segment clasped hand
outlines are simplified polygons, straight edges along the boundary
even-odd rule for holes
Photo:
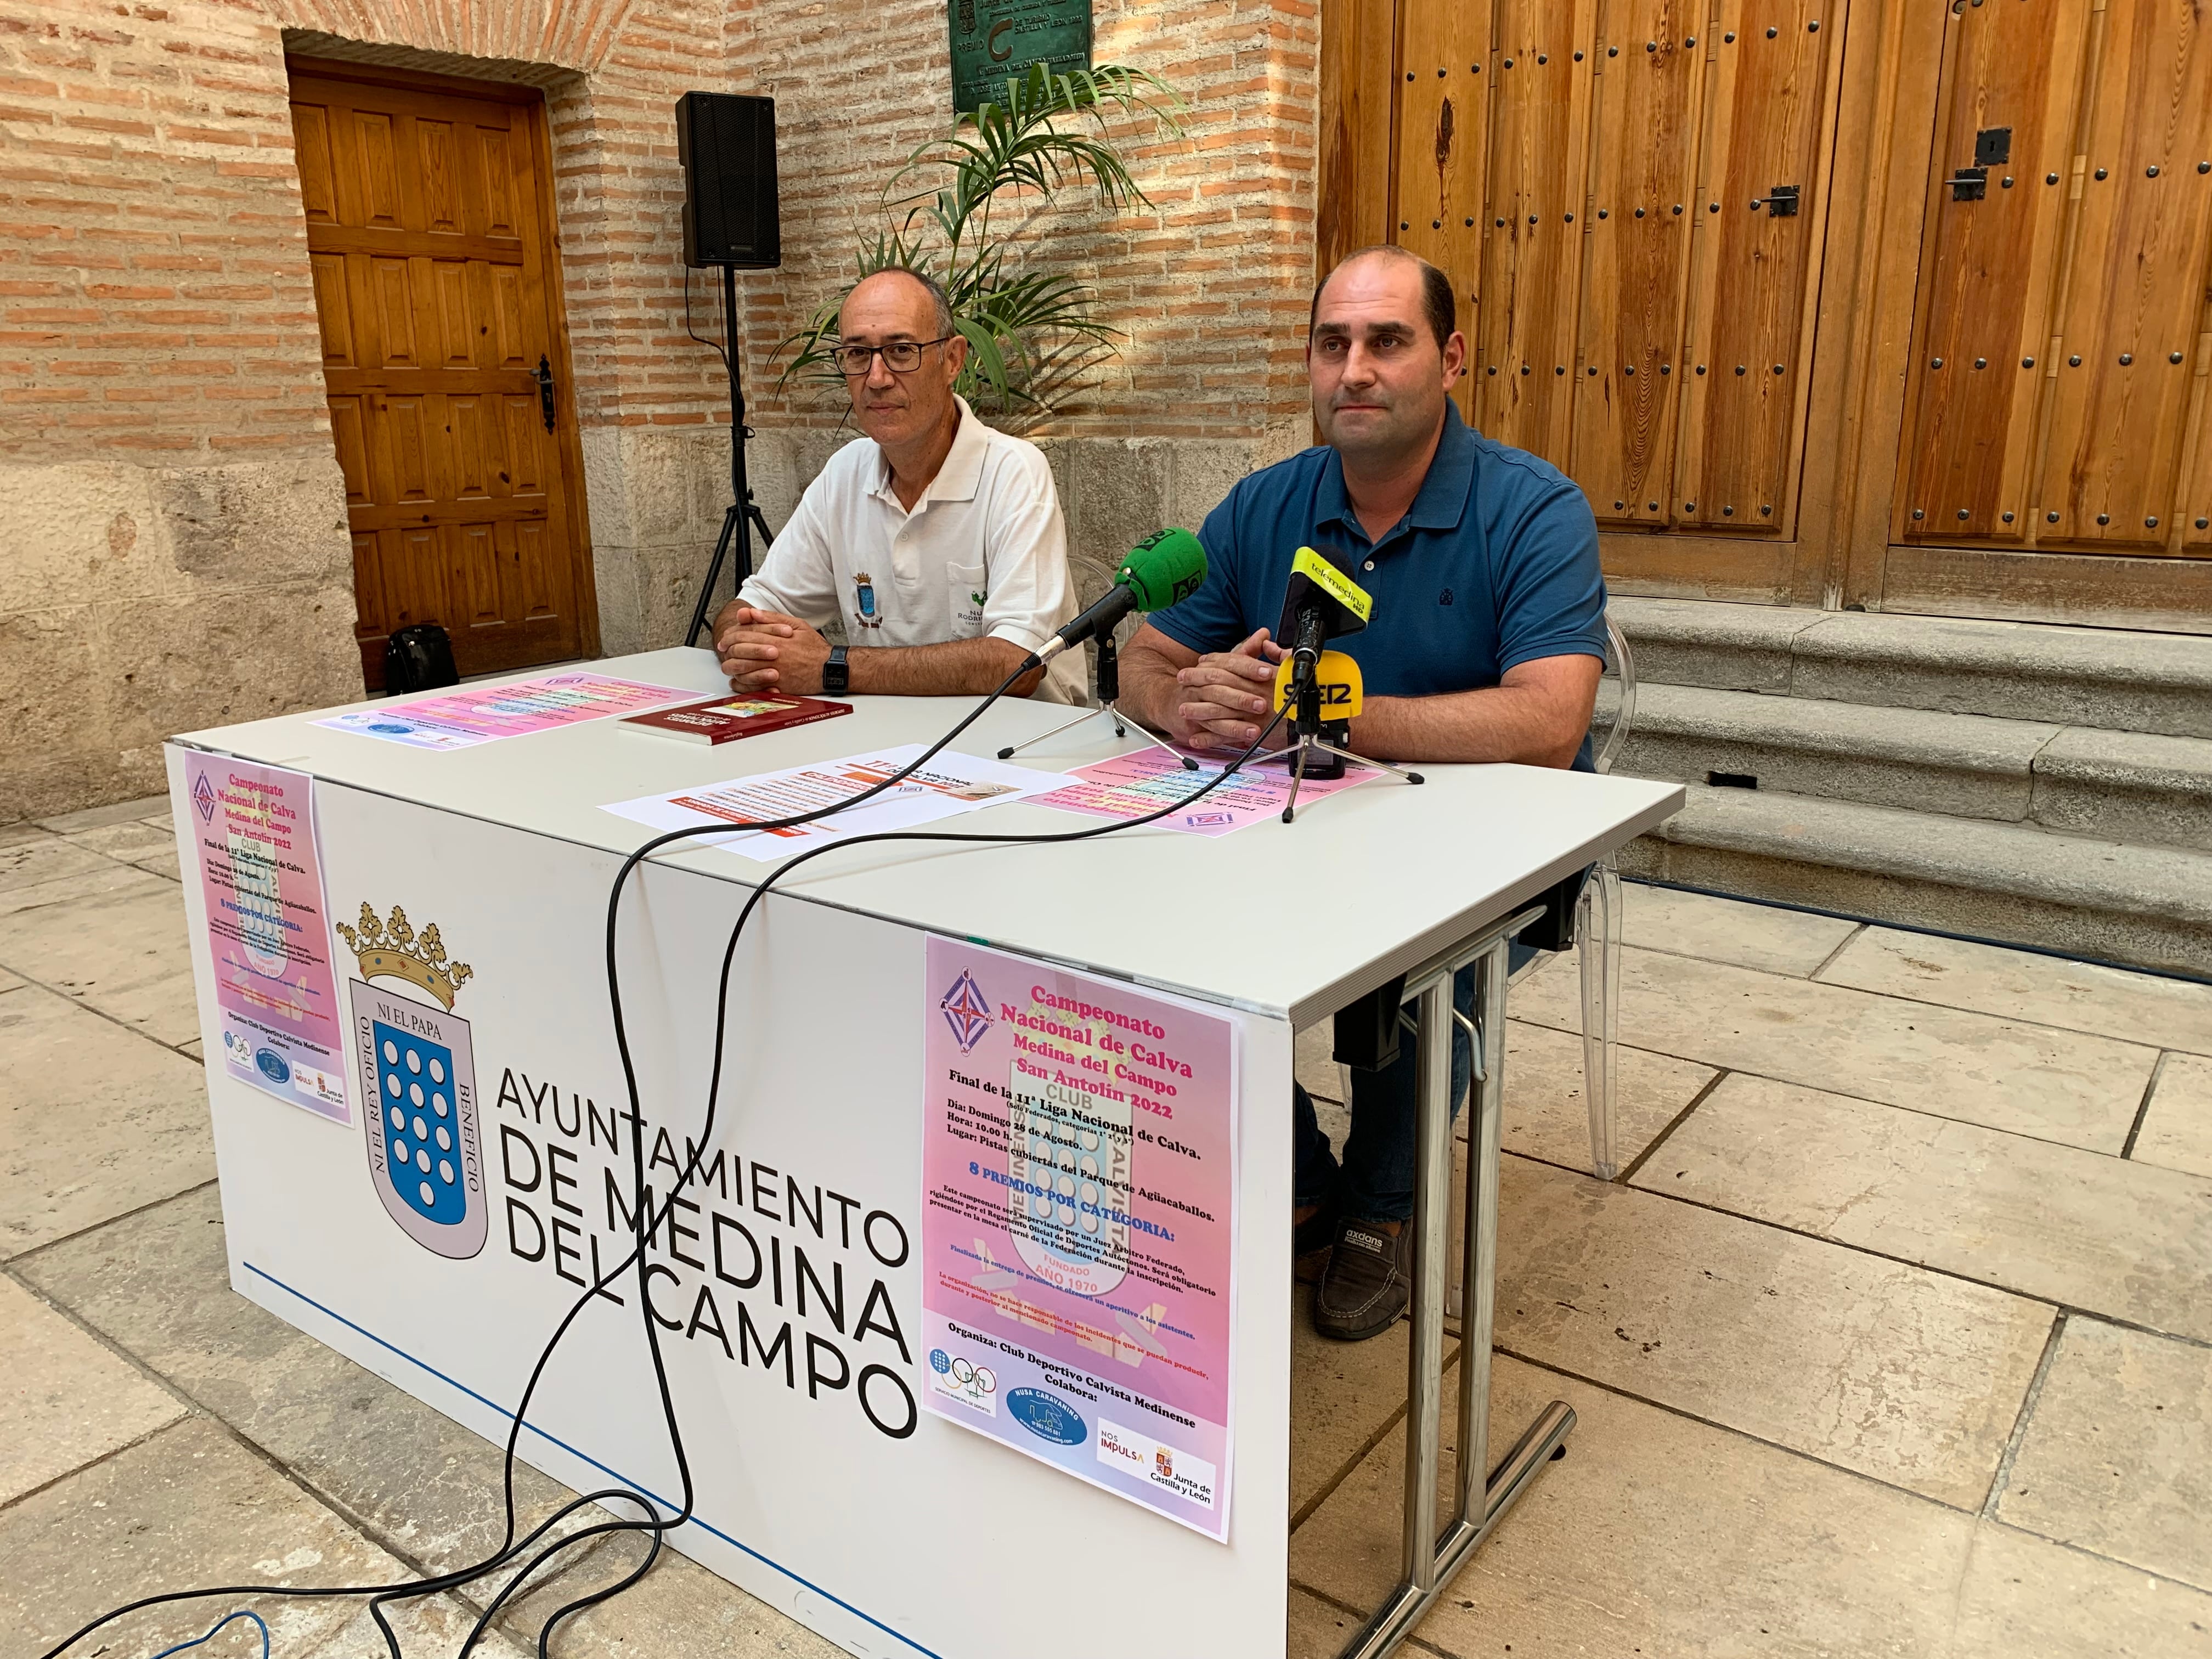
[[[823,669],[830,648],[826,640],[812,627],[794,616],[747,606],[732,606],[717,621],[714,643],[720,664],[735,692],[780,692],[788,695],[820,691]]]
[[[1261,628],[1229,652],[1206,653],[1195,663],[1177,672],[1179,699],[1176,706],[1180,740],[1194,749],[1247,749],[1257,742],[1271,712],[1275,667],[1285,653]]]

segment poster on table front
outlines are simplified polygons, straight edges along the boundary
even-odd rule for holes
[[[204,901],[220,1029],[220,1062],[230,1074],[280,1099],[340,1123],[351,1124],[342,1052],[345,1041],[331,953],[310,777],[302,773],[193,750],[184,757],[191,840],[189,862],[197,866]]]
[[[1234,1023],[1115,981],[1059,969],[956,939],[929,939],[923,1212],[924,1403],[932,1413],[1223,1540],[1229,1516],[1236,1061]]]

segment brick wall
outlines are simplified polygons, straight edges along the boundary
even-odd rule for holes
[[[941,0],[0,0],[0,822],[155,787],[166,733],[359,696],[343,489],[331,451],[287,98],[286,49],[539,85],[547,94],[560,250],[604,644],[610,653],[673,641],[726,497],[726,406],[719,362],[685,331],[672,104],[688,87],[765,91],[779,99],[787,266],[743,278],[744,349],[763,504],[776,523],[838,439],[836,407],[774,391],[775,348],[841,281],[888,173],[917,143],[950,125],[948,43]],[[1317,21],[1312,0],[1097,0],[1097,58],[1152,69],[1191,100],[1187,138],[1163,143],[1123,125],[1154,209],[1102,223],[1078,191],[1049,229],[1052,256],[1097,288],[1106,316],[1130,336],[1103,386],[1042,430],[1060,476],[1086,587],[1115,549],[1164,520],[1197,518],[1238,473],[1304,441],[1296,339],[1310,269]],[[692,288],[699,331],[719,331],[710,273]]]

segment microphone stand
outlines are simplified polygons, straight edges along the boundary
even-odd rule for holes
[[[1185,769],[1196,771],[1199,763],[1122,714],[1117,707],[1120,692],[1118,676],[1118,651],[1113,631],[1109,628],[1097,635],[1096,687],[1097,704],[1036,737],[999,750],[997,758],[1006,760],[1103,713],[1109,717],[1115,738],[1124,738],[1133,732],[1179,759]]]
[[[1342,777],[1346,763],[1392,774],[1415,786],[1426,781],[1420,773],[1351,752],[1344,744],[1349,741],[1348,722],[1324,722],[1321,717],[1321,691],[1314,665],[1302,660],[1293,673],[1294,741],[1284,748],[1256,757],[1255,764],[1289,757],[1291,768],[1291,789],[1280,820],[1286,824],[1294,821],[1299,788],[1309,774],[1321,781]]]

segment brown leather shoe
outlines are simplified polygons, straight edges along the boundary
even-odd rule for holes
[[[1413,1236],[1410,1224],[1402,1224],[1395,1237],[1376,1222],[1348,1218],[1339,1221],[1329,1261],[1314,1294],[1314,1327],[1322,1337],[1346,1341],[1364,1340],[1381,1334],[1402,1316],[1410,1301]]]

